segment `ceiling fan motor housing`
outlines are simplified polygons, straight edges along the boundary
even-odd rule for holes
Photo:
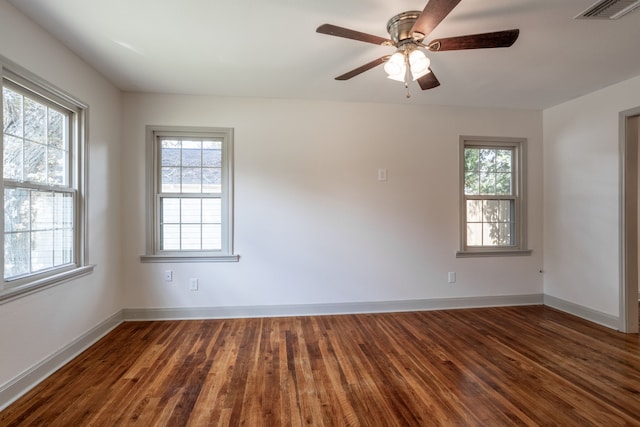
[[[393,41],[397,44],[402,41],[409,39],[413,40],[413,37],[411,33],[414,24],[422,12],[420,11],[407,11],[394,16],[387,22],[387,30]]]

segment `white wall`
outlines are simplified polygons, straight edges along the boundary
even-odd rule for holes
[[[89,259],[96,267],[93,274],[5,304],[0,305],[0,388],[7,383],[123,308],[119,251],[120,241],[119,157],[120,153],[120,93],[97,73],[45,33],[6,2],[2,0],[0,4],[0,54],[90,105],[89,114],[89,230]]]
[[[123,225],[125,240],[123,256],[127,308],[218,307],[387,301],[506,295],[541,294],[542,240],[542,112],[530,111],[432,107],[163,95],[125,94],[123,132],[127,152],[123,165],[125,215]],[[233,127],[235,131],[235,247],[241,257],[239,263],[187,264],[142,264],[139,259],[145,249],[145,128],[147,124]],[[460,135],[525,137],[529,139],[529,240],[533,256],[473,259],[455,259],[458,244],[458,160]],[[189,276],[200,279],[200,291],[188,291]],[[377,168],[388,168],[388,182],[377,182]],[[174,269],[174,282],[164,283],[163,270]],[[457,284],[447,284],[447,271],[457,271]]]
[[[619,316],[619,172],[619,113],[640,106],[640,77],[629,80],[544,111],[544,249],[544,293],[614,317]]]

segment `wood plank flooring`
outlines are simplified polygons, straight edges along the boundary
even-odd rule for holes
[[[603,426],[640,425],[640,336],[625,335],[542,306],[517,307],[361,315],[124,323],[0,414],[0,426],[386,426]]]

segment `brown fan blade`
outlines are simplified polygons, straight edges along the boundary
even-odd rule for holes
[[[519,35],[519,29],[510,30],[470,35],[438,39],[433,41],[428,44],[428,49],[432,51],[445,51],[452,50],[475,49],[491,48],[508,47],[514,44]]]
[[[417,81],[420,86],[422,90],[425,90],[434,88],[440,85],[440,83],[436,77],[431,69],[431,68],[428,69],[432,71],[431,72],[417,79]]]
[[[432,32],[438,25],[458,4],[462,0],[429,0],[421,14],[414,24],[410,32],[415,40],[422,40]]]
[[[361,32],[329,24],[323,24],[317,28],[316,32],[329,35],[346,38],[378,45],[394,45],[391,40]]]
[[[352,78],[387,61],[391,57],[387,55],[380,58],[374,60],[357,68],[335,78],[335,80],[347,80]]]

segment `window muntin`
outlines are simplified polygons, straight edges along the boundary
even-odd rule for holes
[[[50,269],[71,264],[75,258],[73,205],[76,190],[69,187],[70,179],[69,160],[70,148],[69,125],[73,113],[41,99],[35,94],[7,83],[3,87],[3,143],[4,221],[4,279],[9,280]]]
[[[489,147],[477,147],[465,146],[464,151],[464,190],[466,201],[466,246],[482,247],[487,246],[515,246],[515,203],[513,167],[514,149]]]
[[[158,137],[160,148],[160,191],[158,204],[160,223],[160,251],[170,250],[218,251],[222,250],[221,198],[222,194],[222,141],[210,139],[181,139],[170,137]]]
[[[462,173],[461,198],[461,249],[457,254],[493,254],[526,251],[525,231],[523,163],[524,155],[524,140],[507,138],[470,138],[462,137],[461,142],[461,169]]]
[[[233,255],[232,236],[232,129],[221,128],[148,127],[149,155],[152,160],[150,180],[153,196],[151,203],[149,220],[152,224],[148,232],[147,254],[142,257],[142,261],[157,261],[170,258],[177,260],[211,260],[236,261],[238,256]]]
[[[2,236],[3,248],[1,265],[3,282],[0,288],[0,303],[48,286],[91,272],[94,267],[86,264],[85,220],[86,208],[84,153],[85,141],[86,106],[78,101],[4,58],[0,57],[2,96],[3,147],[2,152],[3,231]]]

